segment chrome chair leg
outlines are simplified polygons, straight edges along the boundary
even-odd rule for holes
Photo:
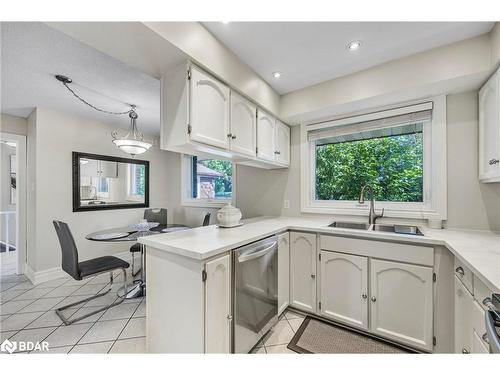
[[[141,271],[142,269],[142,255],[141,258],[141,267],[137,270],[134,273],[135,259],[135,253],[132,253],[132,265],[131,269],[132,277],[134,277],[138,275]]]
[[[76,322],[103,311],[120,304],[124,301],[124,297],[118,296],[117,300],[110,304],[102,307],[96,310],[90,312],[80,317],[73,319],[68,320],[63,314],[62,311],[74,306],[82,304],[108,294],[112,290],[113,282],[113,271],[110,272],[110,280],[109,287],[106,291],[84,299],[78,301],[61,307],[54,310],[65,325],[70,325]],[[126,289],[127,281],[126,269],[122,268],[123,276],[123,285]]]

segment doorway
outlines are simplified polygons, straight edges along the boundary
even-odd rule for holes
[[[2,277],[19,274],[23,274],[26,261],[26,147],[26,136],[7,133],[0,133],[0,149],[1,155],[0,178],[0,276]]]

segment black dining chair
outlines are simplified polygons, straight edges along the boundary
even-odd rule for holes
[[[58,315],[65,325],[69,325],[112,307],[117,305],[123,302],[124,298],[120,297],[114,302],[77,318],[69,320],[63,315],[62,311],[74,306],[79,305],[107,294],[112,290],[113,282],[113,270],[122,270],[123,274],[123,285],[125,289],[127,284],[126,270],[129,266],[128,262],[114,256],[104,256],[80,262],[77,248],[72,234],[67,223],[55,220],[53,222],[60,244],[62,255],[62,269],[71,276],[74,280],[81,280],[93,276],[109,272],[110,276],[109,288],[105,291],[92,296],[55,309],[56,314]]]
[[[210,212],[207,212],[204,217],[203,221],[202,226],[208,226],[210,224],[210,220],[211,214]]]
[[[167,214],[168,210],[164,208],[154,208],[150,209],[146,209],[144,212],[144,219],[149,222],[157,222],[161,225],[167,225],[168,221]],[[134,271],[135,265],[135,253],[141,252],[141,247],[139,243],[136,243],[130,247],[130,251],[132,254],[132,276],[134,277],[141,271],[142,267],[142,255],[141,258],[141,267],[136,271]]]

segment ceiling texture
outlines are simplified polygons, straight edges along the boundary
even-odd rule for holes
[[[218,39],[273,87],[278,93],[283,94],[325,81],[372,67],[386,62],[489,32],[494,25],[494,22],[231,22],[227,23],[217,22],[207,22],[202,24]],[[355,40],[361,41],[361,48],[353,52],[347,49],[348,43]],[[280,79],[272,78],[275,71],[279,71],[283,74]]]
[[[160,84],[159,80],[128,66],[121,62],[42,23],[34,22],[19,23],[1,22],[1,112],[15,116],[28,117],[35,107],[42,107],[71,113],[118,128],[129,128],[130,121],[127,115],[116,116],[98,112],[81,103],[58,81],[54,78],[54,74],[63,74],[73,79],[71,87],[74,91],[92,104],[103,109],[115,112],[128,110],[130,104],[136,105],[139,117],[138,122],[139,130],[151,134],[159,134],[160,112]],[[180,54],[178,62],[173,55],[172,63],[181,63],[183,58]]]
[[[202,24],[244,62],[272,86],[278,93],[282,94],[365,69],[392,60],[489,32],[493,26],[492,22],[414,23],[269,22],[211,22]],[[37,22],[1,22],[1,112],[15,116],[26,117],[38,106],[70,113],[119,128],[128,128],[130,123],[127,115],[115,116],[98,112],[84,105],[73,96],[54,78],[54,74],[63,74],[73,79],[72,88],[90,103],[108,111],[126,111],[131,103],[137,106],[138,124],[141,131],[150,134],[159,134],[160,122],[160,83],[158,79],[124,63],[43,23]],[[139,57],[160,64],[162,73],[185,61],[186,56],[177,49],[162,49],[155,54],[155,39],[150,46],[143,41],[133,41],[130,35],[123,37],[123,49],[136,51]],[[361,40],[362,47],[354,52],[347,51],[346,45],[353,40]],[[278,80],[271,75],[276,71],[282,72],[282,77]],[[97,24],[92,30],[98,33],[99,29]]]

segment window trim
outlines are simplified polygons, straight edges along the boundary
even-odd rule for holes
[[[187,193],[189,190],[187,184],[191,185],[191,168],[189,168],[186,162],[186,157],[194,156],[195,155],[181,154],[181,180],[180,184],[181,190],[181,206],[207,208],[220,208],[230,203],[235,206],[236,204],[236,179],[237,169],[236,164],[232,161],[232,192],[231,199],[215,199],[195,198],[189,197]],[[225,160],[224,158],[219,160]]]
[[[380,118],[384,113],[391,114],[396,110],[400,113],[406,107],[432,102],[433,106],[431,123],[424,126],[424,202],[392,202],[376,201],[376,210],[384,208],[386,217],[420,219],[434,219],[447,220],[447,183],[446,160],[446,95],[440,96],[412,102],[405,103],[369,111],[356,115],[357,120],[359,115],[366,121],[372,119]],[[328,125],[314,124],[310,125],[306,124],[301,125],[300,163],[301,177],[301,212],[306,213],[364,216],[368,215],[369,207],[369,200],[360,205],[357,201],[324,201],[314,200],[315,180],[315,149],[312,142],[308,141],[307,132],[325,126],[331,126],[331,121]],[[345,124],[349,122],[349,117],[343,116],[339,118],[339,123]],[[411,112],[408,107],[407,113]]]
[[[127,200],[131,201],[135,201],[142,202],[144,199],[144,195],[130,194],[131,190],[132,178],[132,169],[136,169],[138,165],[139,164],[129,164],[127,170]]]

